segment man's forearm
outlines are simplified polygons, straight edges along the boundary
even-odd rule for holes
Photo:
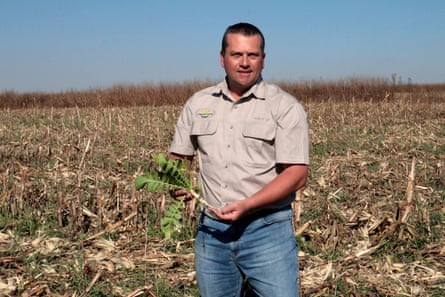
[[[249,210],[254,210],[267,207],[267,206],[279,201],[284,198],[302,188],[306,183],[308,170],[308,166],[304,165],[289,165],[273,180],[255,194],[245,200],[246,205]]]

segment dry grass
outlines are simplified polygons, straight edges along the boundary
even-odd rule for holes
[[[305,255],[302,259],[302,286],[309,296],[440,296],[445,293],[444,237],[445,233],[445,174],[443,169],[445,164],[445,103],[409,102],[400,100],[370,104],[361,102],[326,105],[307,105],[311,116],[313,158],[311,181],[304,192],[302,223],[309,224],[302,236],[302,245]],[[317,150],[326,150],[324,154],[318,154]]]
[[[0,93],[0,109],[41,108],[62,108],[77,107],[81,108],[90,107],[102,108],[107,107],[130,107],[141,106],[182,105],[189,96],[198,90],[215,83],[211,81],[192,81],[194,82],[135,85],[117,85],[104,89],[93,89],[82,91],[73,90],[56,93],[17,93],[13,91],[7,91]],[[432,101],[443,99],[445,92],[445,84],[397,84],[383,78],[352,78],[338,81],[304,81],[300,82],[288,81],[281,81],[275,82],[304,102],[347,101],[355,100],[378,101],[385,99],[425,99]]]
[[[167,151],[180,106],[176,104],[163,106],[17,109],[5,109],[0,116],[0,296],[16,295],[29,296],[141,296],[197,296],[193,270],[193,228],[196,223],[196,206],[190,206],[184,211],[185,229],[172,241],[162,241],[159,230],[159,220],[168,198],[134,190],[132,184],[135,176],[148,168],[150,153]],[[301,289],[304,296],[445,296],[445,172],[445,102],[439,91],[424,93],[387,92],[390,96],[336,100],[324,92],[325,100],[303,100],[309,115],[312,159],[309,183],[301,194],[300,215],[296,217],[297,239],[301,252]],[[180,91],[182,97],[188,89]]]

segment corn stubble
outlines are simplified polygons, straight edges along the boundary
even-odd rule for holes
[[[155,166],[150,156],[167,151],[183,101],[169,104],[142,105],[138,107],[108,106],[103,104],[111,94],[119,94],[129,103],[133,88],[116,88],[111,92],[96,92],[90,95],[101,99],[102,106],[78,107],[5,108],[0,115],[0,296],[142,296],[197,296],[193,265],[193,230],[197,223],[199,205],[196,201],[184,204],[181,224],[188,227],[170,240],[163,239],[160,221],[172,200],[164,194],[135,190],[134,179]],[[284,84],[289,91],[297,94],[308,112],[311,144],[311,161],[309,181],[294,204],[296,238],[300,248],[300,280],[302,296],[443,296],[445,292],[445,172],[445,93],[436,89],[428,91],[406,89],[402,92],[388,87],[370,95],[369,85],[360,85],[368,97],[360,98],[359,93],[320,85],[318,91]],[[165,86],[156,90],[180,98],[193,91],[193,86],[171,88]]]

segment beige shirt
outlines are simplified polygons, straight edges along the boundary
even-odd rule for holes
[[[217,85],[204,89],[194,94],[186,103],[177,123],[174,138],[170,148],[170,152],[192,156],[197,150],[199,159],[200,177],[204,199],[215,208],[219,208],[231,202],[247,198],[262,188],[278,175],[277,164],[309,164],[309,152],[308,129],[306,114],[301,104],[292,96],[273,84],[267,83],[261,79],[237,101],[232,100],[225,80]],[[294,199],[295,195],[286,196],[271,208],[280,208],[286,206]]]

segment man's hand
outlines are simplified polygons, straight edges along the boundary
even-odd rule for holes
[[[189,201],[193,199],[194,197],[192,194],[185,190],[172,190],[171,189],[170,194],[174,199],[178,200]]]
[[[249,210],[246,203],[245,204],[245,200],[241,200],[243,201],[237,201],[227,205],[219,209],[217,209],[209,207],[209,210],[213,212],[218,218],[224,221],[233,222],[238,220],[243,217],[249,213]]]
[[[189,201],[193,199],[194,197],[192,194],[185,190],[172,190],[169,192],[172,197],[177,200]],[[174,153],[170,153],[170,158],[174,160],[187,160],[187,161],[189,165],[191,164],[193,160],[193,156],[182,155]]]

